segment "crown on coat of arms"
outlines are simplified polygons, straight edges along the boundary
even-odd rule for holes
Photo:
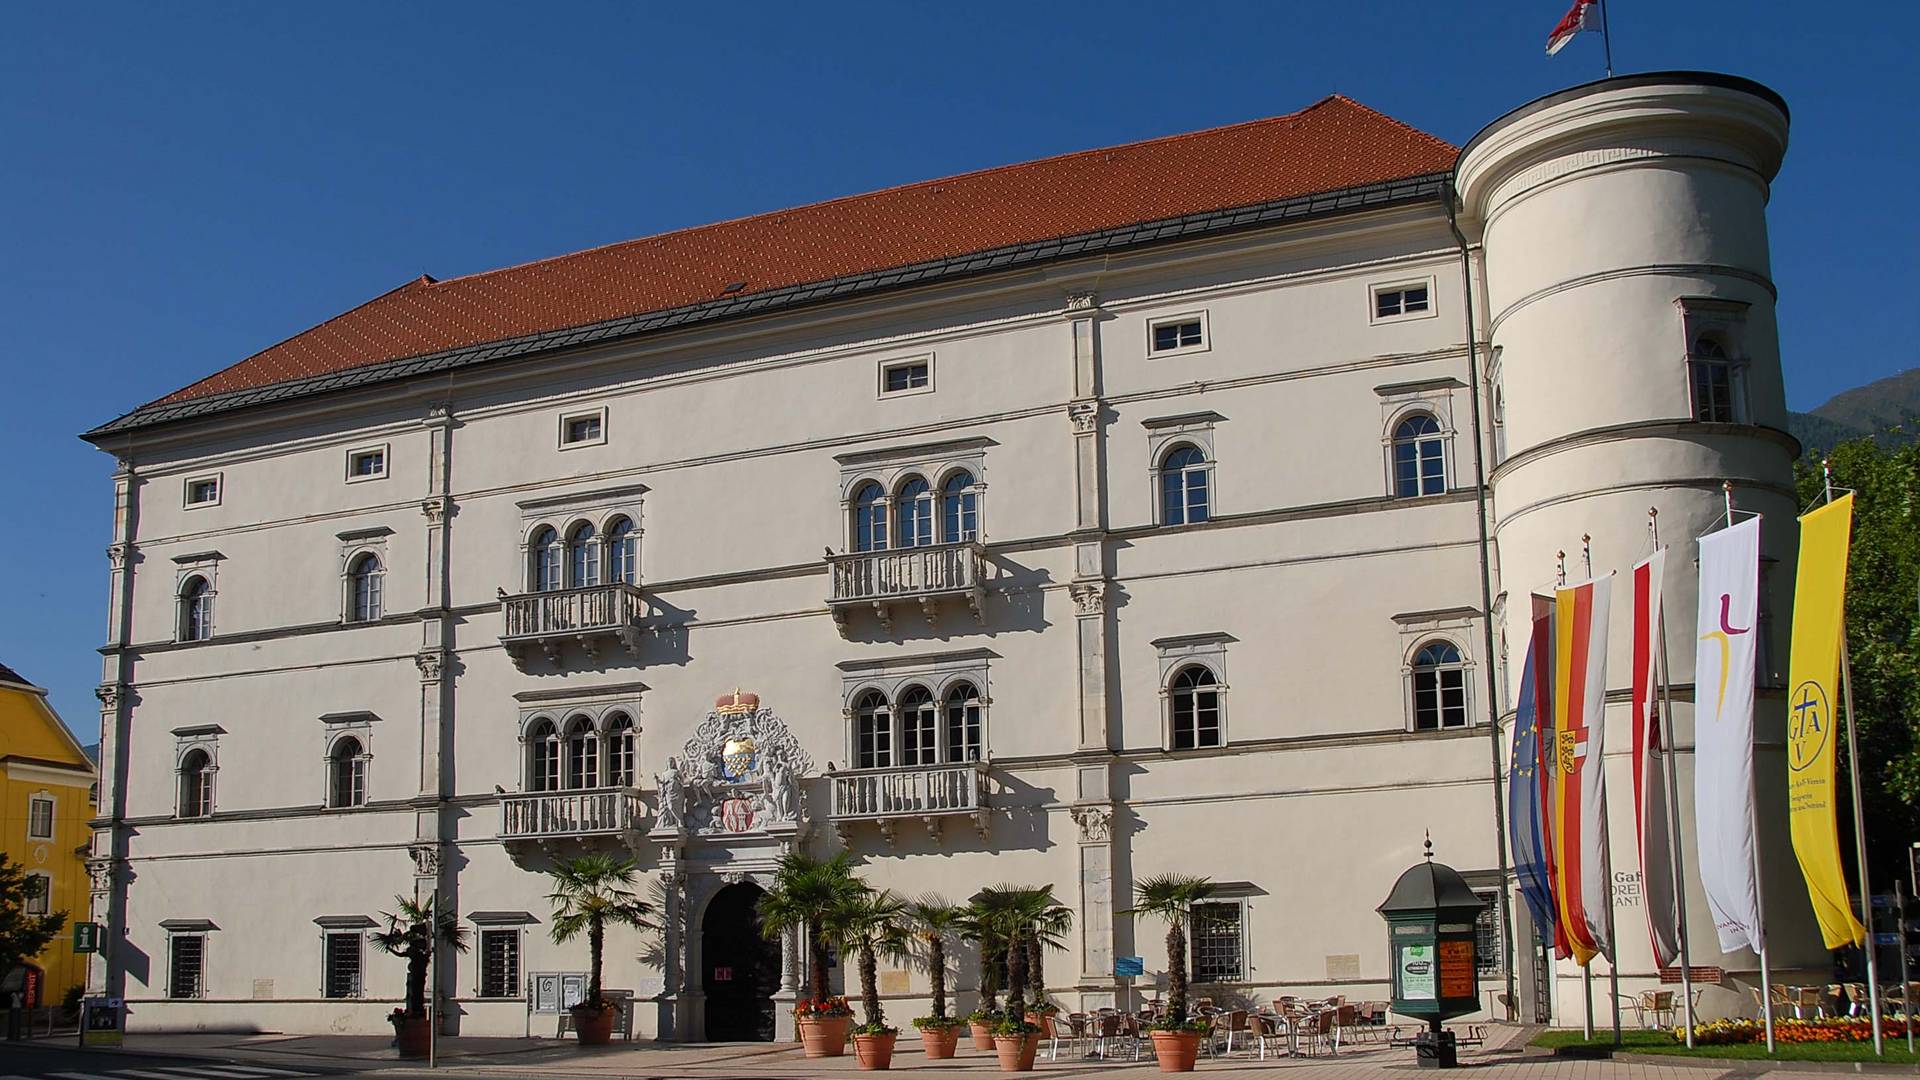
[[[729,694],[723,695],[716,699],[714,711],[720,715],[726,716],[747,715],[757,712],[759,708],[759,698],[757,694],[743,692],[737,688]]]

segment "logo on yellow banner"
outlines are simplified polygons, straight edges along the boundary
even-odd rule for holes
[[[1821,761],[1828,742],[1832,719],[1825,690],[1818,681],[1809,679],[1802,682],[1792,693],[1788,725],[1789,762],[1792,771],[1799,772]]]

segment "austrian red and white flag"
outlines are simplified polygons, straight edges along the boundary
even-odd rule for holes
[[[1662,593],[1665,548],[1660,548],[1634,567],[1631,574],[1633,600],[1632,758],[1637,834],[1643,897],[1656,966],[1671,967],[1679,956],[1679,910],[1673,872],[1667,773],[1659,687],[1663,628]]]
[[[1592,580],[1558,588],[1555,593],[1554,716],[1555,783],[1553,805],[1554,893],[1574,961],[1585,967],[1595,955],[1615,956],[1608,931],[1611,898],[1604,761],[1605,700],[1609,599],[1613,573]]]
[[[1571,8],[1550,34],[1546,47],[1547,55],[1555,55],[1577,34],[1587,31],[1599,31],[1599,5],[1602,0],[1575,0]]]

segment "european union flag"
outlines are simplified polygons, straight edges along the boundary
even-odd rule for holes
[[[1540,728],[1536,674],[1536,646],[1551,641],[1551,634],[1542,634],[1536,624],[1524,662],[1512,743],[1512,758],[1509,768],[1509,833],[1517,879],[1543,946],[1555,945],[1555,907],[1543,839]]]

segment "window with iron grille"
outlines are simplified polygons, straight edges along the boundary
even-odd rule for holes
[[[361,994],[362,976],[362,934],[358,931],[329,933],[325,935],[324,961],[325,965],[324,996],[328,998],[346,998],[357,997]]]
[[[34,839],[51,839],[54,834],[53,827],[55,802],[51,797],[33,796],[29,801],[28,836]]]
[[[204,935],[195,934],[175,934],[169,940],[169,974],[168,997],[178,999],[195,999],[203,996]]]
[[[1484,902],[1485,906],[1476,918],[1475,928],[1477,972],[1482,975],[1499,974],[1503,972],[1505,954],[1498,914],[1498,893],[1490,891],[1480,891],[1475,894]]]
[[[1191,932],[1192,981],[1196,983],[1213,984],[1243,981],[1245,977],[1243,907],[1238,903],[1200,903],[1193,907]]]
[[[482,930],[480,936],[481,970],[480,996],[488,998],[514,997],[520,993],[520,946],[518,930]]]

